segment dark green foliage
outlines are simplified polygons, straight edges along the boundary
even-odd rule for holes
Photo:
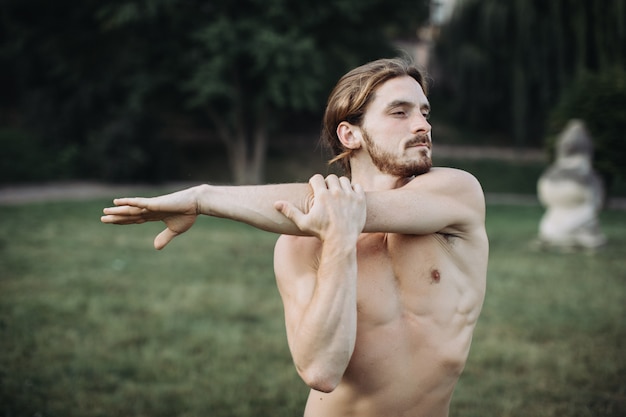
[[[584,121],[593,139],[594,147],[594,168],[600,173],[609,189],[618,180],[626,181],[626,71],[622,68],[616,68],[596,74],[592,73],[582,74],[563,95],[557,106],[551,114],[550,121],[550,135],[547,144],[552,151],[556,136],[564,127],[569,119],[576,118]]]
[[[0,52],[0,87],[7,92],[0,100],[0,123],[32,129],[45,141],[59,148],[74,147],[82,154],[87,153],[90,163],[79,167],[81,174],[104,179],[152,179],[168,149],[163,149],[164,129],[182,117],[190,127],[212,131],[228,150],[233,171],[247,180],[246,169],[261,171],[268,143],[287,117],[297,111],[318,113],[323,109],[325,97],[337,77],[349,68],[372,59],[396,54],[391,45],[391,36],[414,35],[418,24],[427,19],[428,2],[404,0],[394,3],[393,7],[379,0],[345,0],[329,2],[273,0],[246,0],[209,2],[197,0],[131,0],[123,2],[60,0],[55,2],[7,0],[0,4],[1,33]],[[92,156],[100,159],[94,168]],[[147,119],[154,125],[145,130]]]
[[[0,183],[16,183],[38,181],[47,181],[71,178],[74,173],[74,165],[78,156],[75,148],[69,147],[59,150],[47,145],[41,141],[40,137],[22,130],[12,129],[0,129]]]
[[[468,0],[461,3],[451,21],[442,28],[435,49],[436,72],[439,76],[433,89],[434,100],[450,106],[447,110],[449,118],[455,124],[483,131],[505,132],[514,140],[506,145],[539,146],[543,140],[548,114],[559,98],[578,74],[585,72],[599,72],[614,67],[626,67],[626,0],[599,1],[541,0]]]
[[[86,143],[83,147],[81,158],[76,164],[82,172],[88,173],[90,178],[103,179],[110,181],[156,181],[168,178],[168,174],[176,171],[176,161],[172,158],[171,152],[174,147],[172,143],[163,137],[158,130],[160,125],[158,121],[148,117],[145,113],[134,114],[126,113],[110,119],[98,130],[90,133]]]

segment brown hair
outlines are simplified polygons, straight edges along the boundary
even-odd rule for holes
[[[345,74],[338,82],[330,94],[324,116],[320,140],[331,152],[333,156],[328,165],[340,162],[345,174],[350,174],[350,156],[353,150],[345,148],[339,139],[336,131],[339,124],[344,121],[357,126],[361,126],[365,112],[369,104],[374,98],[374,94],[377,88],[385,82],[391,79],[403,76],[410,76],[416,80],[427,95],[427,88],[424,77],[419,69],[407,60],[398,58],[377,60],[358,67]]]

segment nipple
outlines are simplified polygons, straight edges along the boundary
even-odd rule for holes
[[[440,273],[437,269],[432,269],[431,272],[431,279],[432,279],[431,283],[439,283],[441,278]]]

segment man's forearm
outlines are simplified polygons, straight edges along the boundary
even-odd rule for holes
[[[289,201],[302,211],[307,212],[313,201],[313,195],[311,187],[305,183],[295,184],[278,184],[251,186],[226,186],[204,185],[192,188],[196,195],[199,213],[211,216],[229,219],[245,223],[265,231],[282,234],[299,235],[303,234],[294,223],[274,208],[275,201]]]

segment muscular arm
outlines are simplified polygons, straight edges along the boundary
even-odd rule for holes
[[[288,343],[296,369],[305,383],[313,389],[324,392],[330,392],[337,386],[347,367],[355,347],[357,314],[356,305],[356,247],[339,241],[319,243],[311,238],[296,237],[283,235],[278,241],[275,249],[274,266],[278,287],[283,301]]]
[[[482,189],[478,181],[470,174],[460,170],[444,168],[437,168],[415,178],[403,187],[391,190],[370,192],[366,193],[367,207],[367,216],[364,232],[378,232],[421,235],[443,232],[458,235],[470,232],[474,227],[484,227],[485,204]]]
[[[202,185],[165,195],[149,198],[138,197],[130,198],[119,198],[114,200],[115,207],[104,208],[101,219],[102,223],[123,225],[144,223],[150,221],[163,221],[168,227],[155,238],[154,244],[156,249],[162,249],[175,237],[191,228],[198,215],[208,215],[243,222],[263,230],[281,234],[302,235],[303,233],[293,222],[279,212],[275,207],[276,201],[288,201],[295,206],[305,211],[312,205],[313,195],[311,187],[307,184],[277,184],[275,185],[249,186],[224,186]]]
[[[479,183],[472,175],[460,170],[435,168],[428,173],[417,177],[404,186],[396,189],[366,192],[367,215],[363,232],[378,232],[421,235],[445,231],[462,233],[474,224],[483,225],[484,217],[484,197]],[[275,210],[275,202],[282,199],[288,206],[284,210],[298,210],[307,213],[313,203],[313,197],[311,184],[323,182],[323,178],[319,175],[313,178],[310,184],[283,184],[247,187],[216,187],[201,195],[200,202],[202,206],[201,213],[242,221],[264,230],[282,234],[307,235]]]
[[[304,234],[293,222],[278,211],[275,205],[276,201],[288,201],[303,212],[307,212],[313,203],[313,192],[310,184],[280,184],[253,186],[214,186],[204,185],[198,197],[199,213],[211,216],[229,219],[246,223],[262,230],[280,234],[299,235]]]
[[[275,184],[258,186],[223,186],[203,185],[167,195],[153,198],[126,198],[114,200],[116,207],[106,208],[102,219],[103,223],[130,224],[161,220],[166,223],[167,229],[155,239],[155,247],[162,248],[177,235],[189,229],[197,216],[201,214],[230,219],[246,223],[260,229],[280,234],[308,235],[284,214],[296,210],[307,213],[313,203],[312,187],[308,184]],[[454,233],[463,231],[470,224],[481,224],[484,220],[484,201],[480,185],[471,175],[461,171],[449,169],[434,169],[429,173],[418,176],[406,185],[397,189],[366,193],[367,217],[363,232],[387,232],[409,234],[427,234],[448,230]],[[322,176],[316,175],[311,181],[323,181]]]
[[[356,305],[357,271],[357,254],[356,243],[365,222],[365,196],[358,184],[353,187],[347,179],[330,178],[325,181],[311,181],[315,197],[314,204],[306,214],[295,208],[285,214],[301,229],[317,239],[282,236],[276,244],[274,264],[279,289],[283,299],[289,345],[298,373],[309,386],[319,391],[330,392],[338,385],[353,353],[356,339],[357,310]]]

